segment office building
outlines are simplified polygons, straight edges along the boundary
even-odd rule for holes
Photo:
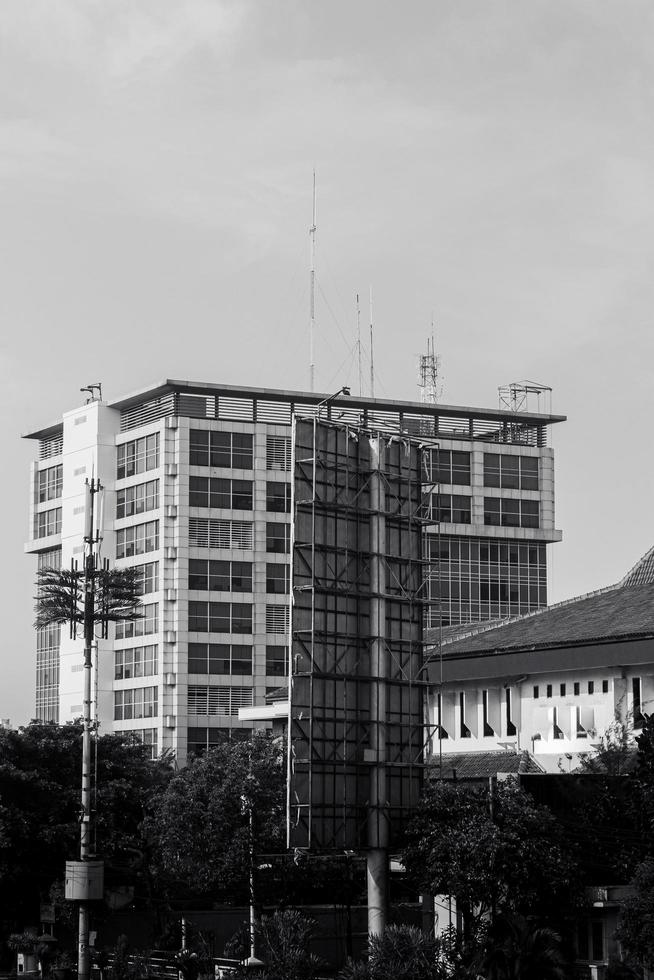
[[[549,427],[563,417],[506,409],[480,409],[354,397],[326,400],[324,395],[176,381],[167,381],[112,403],[93,399],[26,437],[38,441],[38,459],[33,463],[28,551],[36,556],[40,567],[80,562],[84,552],[85,482],[93,476],[104,486],[101,555],[112,565],[138,567],[143,593],[143,618],[111,628],[109,640],[99,640],[96,677],[97,712],[102,731],[134,731],[157,752],[172,749],[180,759],[223,738],[248,731],[246,722],[238,720],[239,709],[264,703],[267,693],[283,684],[287,668],[291,505],[291,414],[313,415],[418,437],[431,448],[426,457],[424,511],[427,535],[425,588],[427,624],[473,622],[536,610],[547,603],[547,544],[561,539],[555,527],[553,453],[547,444]],[[70,638],[66,628],[51,627],[37,632],[36,716],[63,722],[82,714],[82,640]]]

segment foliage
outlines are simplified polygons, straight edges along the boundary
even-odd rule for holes
[[[151,842],[153,858],[153,871],[159,888],[170,894],[188,893],[242,900],[247,896],[251,829],[256,854],[279,852],[285,848],[285,765],[283,750],[278,741],[261,731],[249,741],[226,743],[211,750],[174,775],[163,793],[154,801],[146,825]]]
[[[61,879],[65,860],[76,857],[79,847],[79,822],[82,726],[79,722],[62,725],[34,722],[17,730],[0,729],[0,917],[10,929],[13,923],[38,921],[39,902],[44,899],[53,883]],[[97,831],[98,848],[108,862],[109,870],[131,871],[144,846],[140,828],[149,799],[170,777],[169,767],[163,762],[153,763],[147,758],[147,749],[131,736],[107,735],[98,738]]]
[[[562,950],[561,938],[553,929],[537,926],[520,916],[499,917],[489,931],[484,950],[480,958],[480,972],[486,980],[564,980],[568,975],[568,964]]]
[[[581,901],[581,893],[570,884],[578,881],[575,861],[570,850],[564,843],[560,826],[547,807],[539,805],[513,781],[505,781],[496,786],[493,817],[489,811],[488,788],[469,788],[456,783],[437,782],[429,788],[419,806],[408,833],[408,842],[403,857],[407,872],[417,891],[453,895],[464,914],[468,939],[493,909],[499,914],[519,914],[555,919]]]
[[[628,956],[649,969],[654,969],[654,859],[650,858],[640,864],[632,884],[635,892],[626,899],[621,910],[619,925],[616,935]]]
[[[319,958],[310,952],[310,944],[315,932],[316,923],[295,910],[288,909],[275,912],[272,916],[263,916],[257,930],[258,947],[265,966],[259,969],[252,969],[242,965],[235,974],[238,979],[251,978],[255,980],[313,980],[321,966]]]
[[[35,627],[40,628],[50,625],[72,623],[80,625],[84,623],[84,572],[46,567],[38,571],[35,613]],[[95,607],[93,617],[95,623],[106,622],[129,621],[140,617],[140,586],[137,573],[134,568],[98,569],[95,573]]]
[[[392,925],[387,927],[381,935],[370,935],[368,945],[368,961],[364,964],[350,961],[344,970],[339,974],[339,980],[444,980],[452,974],[442,957],[442,944],[433,936],[429,936],[415,927],[406,925]]]
[[[38,938],[35,934],[27,932],[15,933],[10,934],[7,940],[7,944],[10,949],[17,952],[28,953],[34,953],[38,942]]]
[[[633,724],[629,718],[624,722],[618,712],[615,718],[600,736],[598,741],[593,751],[582,758],[576,772],[615,775],[622,775],[633,772],[637,764],[636,751],[633,742]]]

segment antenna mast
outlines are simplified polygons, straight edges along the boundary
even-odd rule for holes
[[[315,264],[316,242],[316,177],[314,169],[313,174],[313,190],[312,223],[309,230],[310,238],[310,346],[309,357],[310,391],[313,392],[315,388],[314,338],[315,322]]]
[[[373,309],[372,286],[370,286],[369,299],[370,321],[370,396],[374,398],[374,360],[373,337]]]
[[[427,339],[427,353],[419,356],[419,379],[418,383],[421,393],[421,402],[425,403],[436,404],[442,393],[440,370],[440,358],[435,352],[434,329],[433,316],[432,319],[432,337]]]
[[[356,297],[356,314],[357,336],[358,367],[359,387],[359,396],[363,396],[362,383],[362,351],[361,342],[360,319],[360,310],[359,295],[357,292]]]

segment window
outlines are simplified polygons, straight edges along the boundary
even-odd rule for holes
[[[579,696],[580,692],[580,683],[578,682],[574,682],[573,687],[573,692],[574,696]]]
[[[489,709],[488,700],[489,694],[488,690],[482,690],[482,703],[483,725],[483,735],[486,737],[494,736],[495,733],[489,722]]]
[[[207,727],[188,727],[188,734],[187,751],[189,755],[201,755],[218,745],[228,741],[238,741],[247,740],[253,732],[249,728]]]
[[[134,570],[139,590],[141,595],[147,595],[158,591],[158,562],[152,562],[134,566]]]
[[[244,633],[252,633],[252,605],[244,603],[210,602],[189,601],[189,631],[197,632]]]
[[[37,539],[50,536],[61,532],[62,514],[62,508],[60,507],[40,512],[35,515],[35,524],[34,535]]]
[[[288,672],[288,648],[284,646],[269,646],[266,647],[266,675],[273,676],[286,676]]]
[[[512,688],[507,688],[505,692],[506,712],[506,736],[516,736],[516,727],[512,720]]]
[[[288,632],[288,605],[266,605],[266,633],[285,634]]]
[[[137,620],[116,623],[115,632],[115,636],[116,640],[125,639],[147,635],[158,632],[158,603],[140,605],[140,616]]]
[[[547,699],[552,697],[553,689],[551,684],[547,684],[546,689],[546,695]]]
[[[558,725],[558,710],[556,706],[551,709],[552,715],[552,726],[553,730],[552,734],[554,739],[564,739],[564,734],[562,730]]]
[[[252,522],[217,519],[201,519],[189,518],[189,544],[193,547],[226,550],[238,549],[243,550],[252,550],[253,528]]]
[[[252,675],[252,646],[243,644],[218,644],[190,643],[188,649],[188,672],[195,674],[207,674],[228,675],[232,674],[247,675]]]
[[[561,682],[560,687],[560,696],[565,698],[566,694],[566,684]]]
[[[191,506],[228,509],[253,510],[253,486],[252,481],[218,478],[191,476],[189,502]]]
[[[133,737],[139,741],[149,749],[149,757],[152,761],[156,760],[158,753],[158,734],[157,729],[152,728],[150,729],[141,729],[125,730],[121,732],[121,735],[128,735]]]
[[[634,729],[639,729],[643,727],[644,721],[644,717],[642,711],[642,689],[640,676],[632,678],[632,709],[633,725]]]
[[[471,523],[471,497],[469,496],[435,493],[430,496],[430,517],[438,522]]]
[[[207,560],[201,559],[190,559],[189,564],[189,589],[200,591],[246,592],[252,592],[252,562]]]
[[[539,686],[534,684],[533,689],[533,698],[538,700],[539,696]]]
[[[268,435],[266,442],[266,469],[269,471],[282,471],[289,472],[291,468],[291,441],[289,437],[285,436],[280,436]]]
[[[159,432],[135,440],[121,444],[117,448],[117,476],[118,480],[157,468],[159,464]]]
[[[604,924],[602,920],[595,920],[591,922],[591,948],[592,960],[600,961],[604,960]]]
[[[116,558],[120,559],[147,553],[158,550],[159,544],[159,521],[153,521],[116,530]]]
[[[289,591],[289,579],[290,571],[288,563],[274,563],[268,562],[266,565],[266,592],[274,594],[287,594]]]
[[[276,523],[268,522],[266,525],[266,549],[268,553],[289,553],[290,547],[290,525],[283,523]]]
[[[460,727],[460,738],[471,738],[471,732],[465,722],[465,696],[464,692],[460,692],[459,697]]]
[[[38,502],[43,503],[62,496],[62,475],[63,469],[62,464],[38,471]]]
[[[484,501],[484,521],[485,525],[513,527],[526,527],[539,528],[539,501],[533,501],[495,497],[491,498],[486,497]]]
[[[484,486],[506,489],[539,490],[538,472],[538,458],[494,453],[484,453]]]
[[[276,481],[267,481],[266,488],[266,509],[271,512],[290,513],[291,501],[291,486],[289,483]]]
[[[252,706],[253,700],[253,687],[200,685],[189,685],[188,689],[187,704],[188,713],[196,715],[238,715],[239,708]]]
[[[587,690],[588,688],[588,694],[594,694],[594,681],[590,680],[589,682],[588,680]]]
[[[470,485],[470,452],[450,450],[437,448],[431,451],[431,479],[434,483],[457,485]]]
[[[158,500],[159,494],[159,480],[155,480],[118,490],[116,496],[116,518],[120,519],[155,509],[159,506]]]
[[[158,711],[158,690],[156,686],[114,691],[114,719],[119,721],[153,717],[157,717]]]
[[[253,469],[253,438],[251,434],[197,430],[190,430],[190,452],[189,461],[191,465],[241,469]]]
[[[157,673],[158,647],[156,645],[141,646],[115,651],[115,679],[120,680],[153,675]]]
[[[609,692],[609,683],[608,679],[604,679],[603,681],[602,679],[602,694],[603,692],[605,694]]]

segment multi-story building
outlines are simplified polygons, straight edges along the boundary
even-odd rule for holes
[[[425,578],[429,625],[472,622],[532,611],[547,604],[547,544],[561,539],[554,523],[553,453],[547,445],[547,430],[563,416],[350,397],[332,401],[319,394],[169,381],[112,403],[93,400],[65,414],[61,421],[27,435],[39,443],[38,459],[33,465],[28,552],[37,555],[39,565],[69,565],[84,555],[85,481],[97,477],[103,486],[101,556],[120,566],[138,566],[143,590],[143,616],[136,623],[113,626],[108,640],[99,640],[96,679],[98,717],[103,731],[135,730],[156,752],[171,748],[181,758],[227,736],[248,730],[237,711],[265,700],[266,693],[280,685],[287,670],[292,415],[323,413],[328,418],[421,437],[431,446],[425,478],[426,553],[429,563]],[[37,632],[36,717],[64,722],[82,712],[81,639],[71,639],[66,629],[51,627]]]

